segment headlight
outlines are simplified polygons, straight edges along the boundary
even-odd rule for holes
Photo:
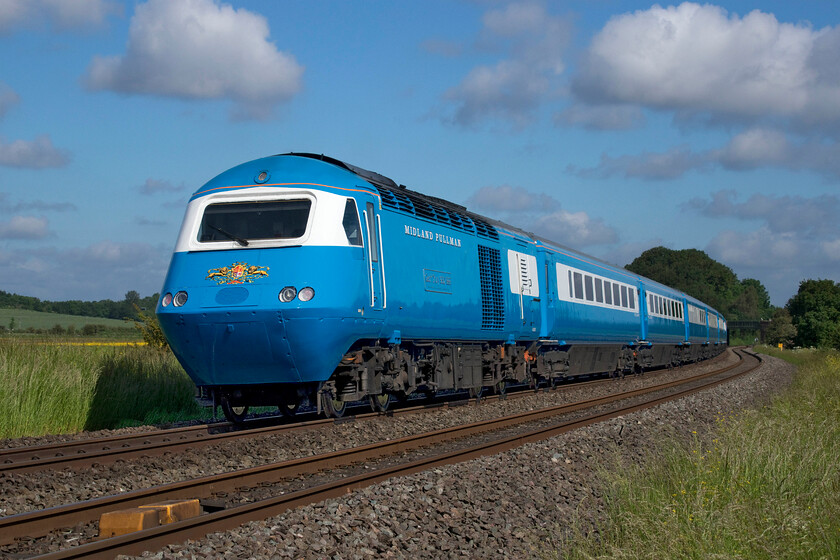
[[[172,302],[173,297],[171,293],[166,293],[163,297],[161,301],[161,306],[165,308],[166,307]]]
[[[175,307],[179,307],[184,305],[187,301],[189,295],[184,291],[180,291],[175,294],[173,299],[173,303]]]
[[[297,293],[296,289],[292,286],[287,286],[282,289],[278,296],[279,300],[284,303],[288,303],[294,299]]]
[[[314,296],[314,289],[310,287],[305,287],[299,292],[298,297],[302,302],[306,302],[311,300]]]

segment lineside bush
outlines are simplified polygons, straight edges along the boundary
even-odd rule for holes
[[[608,520],[597,536],[583,535],[565,546],[567,559],[613,558],[626,559],[695,558],[759,559],[776,558],[840,558],[840,374],[840,353],[809,352],[795,355],[795,359],[804,361],[790,390],[760,410],[747,411],[732,417],[719,417],[715,436],[703,443],[699,437],[688,447],[669,443],[644,467],[622,465],[620,469],[603,468],[604,493],[608,508]]]

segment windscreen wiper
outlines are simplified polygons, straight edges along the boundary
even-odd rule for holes
[[[220,228],[210,224],[207,224],[207,226],[243,246],[248,246],[249,242],[246,239],[238,237]]]

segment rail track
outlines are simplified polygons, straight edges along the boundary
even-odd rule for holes
[[[638,390],[518,414],[340,451],[171,484],[8,517],[0,519],[0,543],[7,544],[22,536],[31,539],[61,528],[93,523],[103,513],[163,500],[182,498],[207,498],[263,485],[277,484],[304,473],[342,468],[351,470],[351,474],[345,472],[336,480],[309,482],[304,488],[199,516],[195,518],[123,536],[95,541],[43,556],[47,558],[112,557],[118,554],[134,554],[237,526],[249,521],[267,518],[308,503],[318,502],[382,480],[509,449],[530,441],[542,439],[693,393],[752,371],[760,363],[757,357],[745,353],[739,362],[719,370]],[[363,461],[366,468],[352,468]],[[409,453],[396,461],[395,455]],[[369,467],[379,461],[375,469]]]
[[[282,417],[256,418],[247,421],[241,426],[226,422],[190,426],[136,433],[69,441],[51,444],[14,448],[0,449],[0,473],[19,473],[38,472],[44,469],[82,468],[140,457],[158,456],[246,438],[307,430],[335,423],[371,420],[383,416],[398,416],[426,412],[445,407],[454,407],[501,399],[515,399],[531,394],[532,390],[489,395],[468,399],[461,395],[452,395],[444,399],[428,400],[416,405],[417,400],[409,401],[406,405],[383,412],[360,413],[337,419],[323,419],[312,413],[302,413],[291,421],[283,421]],[[569,391],[614,382],[614,378],[598,378],[550,388],[546,387],[535,389],[539,391]]]

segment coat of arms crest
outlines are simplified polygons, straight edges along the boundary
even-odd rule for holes
[[[228,284],[252,283],[256,277],[267,277],[269,268],[264,266],[251,266],[244,262],[235,262],[229,266],[212,269],[208,270],[208,274],[205,279],[216,281],[217,285]]]

